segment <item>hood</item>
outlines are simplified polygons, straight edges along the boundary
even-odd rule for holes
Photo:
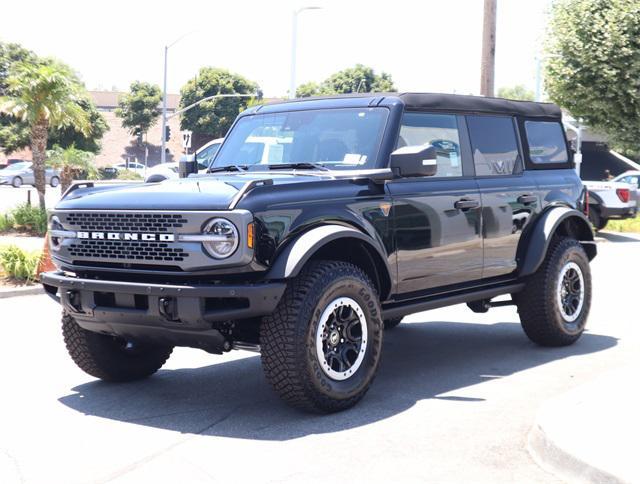
[[[169,180],[158,183],[130,183],[122,184],[112,183],[78,188],[69,193],[56,205],[56,209],[103,210],[227,210],[239,192],[247,183],[257,180],[272,180],[273,184],[300,183],[335,178],[331,175],[322,173],[322,175],[296,172],[287,173],[241,173],[191,176],[185,179]]]

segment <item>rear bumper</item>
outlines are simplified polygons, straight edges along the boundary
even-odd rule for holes
[[[90,331],[116,335],[132,339],[152,340],[176,346],[195,346],[214,352],[221,352],[224,339],[213,323],[262,316],[272,313],[285,290],[286,283],[274,282],[232,285],[213,284],[205,285],[166,285],[84,279],[68,276],[61,272],[47,272],[41,274],[41,281],[47,293],[61,304],[66,312],[73,316],[80,326]]]
[[[627,207],[618,207],[612,208],[610,207],[600,206],[600,213],[603,218],[612,219],[621,219],[632,218],[636,216],[637,210],[637,206]]]

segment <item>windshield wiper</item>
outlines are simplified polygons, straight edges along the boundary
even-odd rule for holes
[[[331,171],[327,167],[323,165],[318,163],[304,162],[300,162],[298,163],[291,163],[275,164],[271,164],[267,165],[269,169],[316,169],[324,171]]]
[[[229,165],[218,167],[212,167],[207,170],[207,173],[210,173],[226,171],[247,171],[248,169],[248,165],[242,165],[232,164],[234,165]]]

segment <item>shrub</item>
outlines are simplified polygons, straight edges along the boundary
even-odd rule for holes
[[[10,212],[10,215],[13,219],[13,228],[19,230],[24,230],[40,236],[44,236],[47,230],[47,218],[46,211],[39,208],[39,207],[23,204],[18,206]]]
[[[6,213],[8,214],[0,214],[0,233],[7,232],[13,230],[14,225],[14,221],[13,218],[10,213]]]
[[[119,170],[118,172],[117,179],[122,180],[143,180],[143,177],[137,173],[131,170],[125,170]]]
[[[6,275],[20,281],[26,281],[31,282],[37,280],[37,269],[41,256],[41,252],[26,252],[14,245],[0,248],[0,264]]]

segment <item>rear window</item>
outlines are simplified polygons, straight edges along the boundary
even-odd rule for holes
[[[569,161],[567,149],[562,126],[558,122],[532,121],[525,121],[525,129],[527,137],[529,149],[529,156],[531,161],[536,164],[550,164],[565,163]]]
[[[519,150],[512,117],[496,116],[467,116],[467,122],[473,153],[476,175],[481,176],[512,175],[519,167]]]

